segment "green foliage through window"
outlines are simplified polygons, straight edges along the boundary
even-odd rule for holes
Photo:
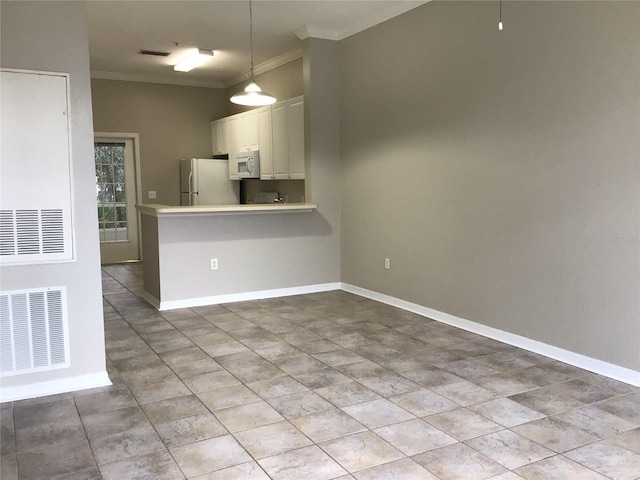
[[[96,193],[98,209],[98,217],[101,242],[110,242],[127,240],[127,223],[124,154],[125,145],[121,143],[94,143],[95,159],[96,183]]]

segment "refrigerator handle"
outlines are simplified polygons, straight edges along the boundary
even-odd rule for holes
[[[193,201],[197,198],[198,193],[196,192],[190,192],[189,197],[189,205],[191,206],[198,205],[196,204],[198,203]]]

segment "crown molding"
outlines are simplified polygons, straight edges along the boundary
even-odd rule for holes
[[[300,40],[304,40],[307,38],[316,38],[321,39],[332,40],[336,41],[340,40],[339,33],[335,31],[329,30],[325,30],[315,27],[311,25],[305,25],[294,32]]]
[[[402,1],[387,9],[365,18],[338,31],[324,30],[307,24],[294,32],[301,40],[308,38],[315,38],[338,41],[342,40],[384,22],[407,12],[413,9],[430,2],[432,0],[414,0],[410,1]]]
[[[259,65],[254,67],[254,75],[259,75],[283,65],[299,58],[303,57],[303,48],[301,44],[299,46],[267,61]],[[247,80],[250,72],[247,70],[241,74],[223,82],[224,88],[227,88]]]
[[[167,77],[146,75],[115,72],[92,70],[90,72],[91,78],[96,79],[117,80],[124,81],[148,83],[165,84],[185,86],[223,89],[225,87],[223,83],[218,81],[211,81],[192,79],[180,79],[172,77]]]

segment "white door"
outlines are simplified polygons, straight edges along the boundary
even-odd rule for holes
[[[135,206],[137,197],[136,190],[136,167],[134,143],[133,138],[100,137],[96,136],[94,146],[95,157],[97,201],[101,258],[101,264],[126,262],[140,260],[139,248],[138,217]]]

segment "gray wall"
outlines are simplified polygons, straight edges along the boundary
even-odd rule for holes
[[[1,2],[1,42],[0,60],[3,67],[70,73],[71,143],[76,253],[76,262],[25,266],[1,267],[1,289],[6,290],[53,286],[67,286],[67,293],[71,367],[42,373],[2,378],[2,388],[17,387],[49,381],[62,383],[71,390],[74,378],[85,376],[83,381],[88,381],[91,376],[105,374],[105,365],[100,266],[95,193],[95,171],[93,155],[93,136],[89,71],[88,38],[83,16],[83,5],[77,2]]]
[[[209,158],[212,154],[210,121],[228,115],[228,100],[223,89],[203,88],[134,82],[92,79],[91,83],[93,100],[94,128],[96,132],[111,132],[138,133],[140,140],[142,202],[175,205],[180,205],[179,160],[183,158]],[[157,191],[157,199],[148,201],[148,190]]]
[[[342,281],[628,368],[640,369],[640,190],[639,186],[640,4],[636,2],[509,2],[503,5],[504,32],[497,32],[497,2],[433,2],[341,42],[342,202]],[[391,258],[391,269],[385,272],[382,258]]]

